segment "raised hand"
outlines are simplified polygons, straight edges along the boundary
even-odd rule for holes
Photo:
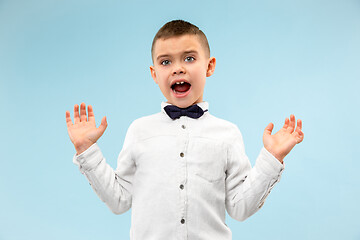
[[[86,112],[86,107],[85,103],[81,103],[80,108],[80,116],[79,113],[79,106],[76,104],[74,107],[74,125],[70,116],[70,112],[66,110],[66,120],[68,132],[70,139],[74,145],[75,148],[78,154],[82,153],[98,140],[102,136],[107,126],[106,116],[102,118],[100,126],[97,129],[96,126],[95,119],[92,107],[91,105],[88,105],[88,118]]]
[[[284,158],[292,149],[295,145],[303,141],[304,135],[302,131],[302,121],[298,118],[296,129],[295,128],[296,121],[295,120],[295,116],[291,114],[290,119],[286,118],[283,128],[281,129],[273,135],[271,135],[274,126],[272,122],[266,127],[263,136],[263,143],[265,148],[275,157],[282,163]]]

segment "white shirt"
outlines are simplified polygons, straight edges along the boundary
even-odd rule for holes
[[[174,120],[168,117],[163,108],[169,104],[162,102],[162,112],[135,120],[130,126],[127,132],[122,150],[119,155],[117,169],[113,170],[106,162],[97,144],[93,144],[90,148],[72,160],[80,167],[80,171],[86,176],[94,190],[97,194],[115,214],[122,214],[132,207],[130,239],[135,240],[178,240],[182,239],[225,240],[232,239],[232,232],[225,223],[225,209],[232,218],[243,221],[261,208],[267,196],[276,182],[280,181],[280,175],[285,167],[263,147],[252,169],[245,152],[241,133],[235,125],[227,121],[214,117],[208,112],[198,119],[194,119],[184,116]],[[208,102],[202,102],[198,104],[203,110],[208,109]]]

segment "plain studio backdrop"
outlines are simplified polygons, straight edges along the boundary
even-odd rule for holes
[[[30,239],[45,240],[68,240],[129,239],[131,211],[115,216],[97,196],[72,161],[75,150],[68,137],[65,121],[65,111],[70,110],[73,117],[73,104],[93,104],[97,123],[106,115],[109,125],[99,144],[109,164],[114,168],[128,127],[134,119],[160,111],[160,103],[165,100],[150,74],[151,57],[150,53],[151,43],[156,31],[169,20],[182,19],[192,22],[205,32],[209,40],[212,55],[218,59],[214,75],[207,79],[204,100],[209,101],[211,114],[235,123],[243,133],[246,150],[253,166],[262,145],[263,130],[269,122],[273,122],[277,132],[291,113],[302,119],[305,138],[285,159],[285,169],[280,182],[274,189],[261,210],[244,222],[238,222],[226,215],[226,222],[233,232],[233,239],[293,239],[360,239],[359,119],[360,99],[360,1],[356,0],[194,1],[172,1],[68,0],[0,0],[0,131],[1,135],[0,180],[0,240]]]

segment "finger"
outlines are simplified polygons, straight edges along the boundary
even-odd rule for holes
[[[91,105],[88,105],[88,120],[90,121],[94,121],[95,123],[95,119],[93,109]]]
[[[76,103],[74,106],[74,123],[76,124],[80,122],[79,109],[79,107]]]
[[[290,120],[288,128],[288,130],[291,134],[294,130],[295,128],[295,117],[292,113],[290,116]]]
[[[295,131],[297,134],[297,143],[299,143],[303,141],[304,137],[304,133],[302,131],[302,122],[299,118],[297,122],[297,127]]]
[[[283,126],[283,128],[287,129],[289,125],[289,118],[287,118],[286,117],[285,122]]]
[[[296,132],[297,134],[296,138],[296,142],[297,144],[302,142],[304,138],[304,134],[301,130],[300,132]]]
[[[67,127],[69,127],[73,125],[70,115],[70,112],[68,111],[66,111],[66,121]]]
[[[297,121],[297,126],[295,130],[297,132],[301,132],[302,128],[302,122],[299,118]]]
[[[106,129],[108,124],[107,123],[106,117],[103,117],[101,121],[101,123],[99,127],[98,126],[98,130],[100,131],[100,136],[103,134]]]
[[[273,123],[269,123],[265,129],[264,131],[264,135],[271,135],[272,131],[274,126]]]
[[[86,107],[85,103],[81,103],[80,108],[80,120],[81,122],[85,122],[87,121],[86,112]]]

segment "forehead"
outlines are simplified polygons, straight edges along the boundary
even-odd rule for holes
[[[196,51],[200,54],[204,54],[205,53],[204,48],[201,43],[201,38],[196,35],[185,34],[187,35],[177,36],[176,36],[164,39],[161,38],[156,41],[154,47],[154,56],[155,60],[159,55],[173,55],[180,54],[187,51]]]

